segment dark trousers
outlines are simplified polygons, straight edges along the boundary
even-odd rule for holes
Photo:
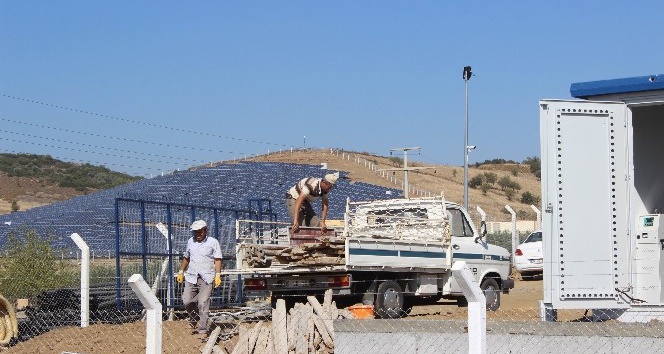
[[[310,202],[303,202],[299,211],[299,225],[303,226],[320,227],[320,221]],[[286,206],[290,215],[293,221],[295,218],[295,209],[296,199],[291,198],[287,198],[285,201]]]

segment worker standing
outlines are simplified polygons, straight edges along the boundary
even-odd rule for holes
[[[190,229],[194,234],[188,241],[179,272],[176,277],[178,283],[185,282],[182,298],[186,311],[189,316],[189,325],[198,338],[204,341],[207,337],[207,324],[211,295],[214,287],[221,286],[222,253],[218,240],[207,236],[208,232],[207,223],[203,220],[196,220],[191,225]]]
[[[329,205],[328,202],[328,194],[335,185],[339,177],[339,173],[330,173],[321,178],[316,178],[310,177],[302,179],[289,190],[286,195],[286,205],[289,213],[293,220],[292,229],[293,233],[297,233],[300,226],[305,226],[320,227],[322,233],[327,233],[327,228],[325,222],[327,218]],[[320,220],[312,207],[312,203],[321,198],[321,216]]]

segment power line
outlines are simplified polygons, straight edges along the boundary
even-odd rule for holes
[[[194,160],[180,157],[176,157],[164,155],[160,155],[148,153],[137,151],[126,150],[114,148],[100,146],[82,143],[51,138],[15,132],[4,130],[0,130],[2,132],[21,136],[41,139],[58,142],[78,145],[101,149],[111,150],[115,151],[128,153],[145,155],[149,156],[166,158],[171,159],[176,159],[190,162],[207,163],[207,161],[199,160]]]
[[[239,141],[284,147],[288,147],[288,145],[238,138],[214,134],[206,132],[195,131],[179,128],[167,126],[159,124],[149,123],[139,121],[125,118],[121,118],[80,109],[73,108],[57,105],[35,100],[18,97],[2,93],[0,93],[0,97],[10,98],[15,100],[27,102],[60,109],[80,113],[98,117],[111,119],[119,121],[164,129],[198,135],[203,135],[218,138],[234,140]]]
[[[228,151],[208,149],[183,146],[169,144],[165,144],[153,142],[138,140],[124,138],[113,136],[83,132],[48,126],[31,123],[23,122],[5,118],[0,118],[0,121],[4,121],[14,123],[35,127],[60,131],[69,133],[85,135],[94,137],[98,137],[117,140],[119,141],[139,143],[160,146],[174,148],[186,149],[204,151],[209,152],[213,152],[233,154],[247,154],[245,153]]]
[[[170,163],[166,161],[155,160],[130,156],[112,154],[108,153],[104,153],[93,151],[84,150],[65,147],[51,145],[25,141],[20,140],[10,139],[0,137],[0,140],[4,140],[14,142],[27,144],[45,147],[52,148],[61,149],[78,152],[102,155],[112,157],[116,157],[128,159],[138,160],[150,162],[154,162],[168,164]]]
[[[139,169],[143,170],[148,169],[148,167],[142,166],[135,166],[123,164],[109,163],[77,159],[72,159],[60,156],[52,155],[48,155],[56,159],[67,162],[82,163],[80,162],[87,163],[99,166],[106,166],[108,165],[121,167],[126,168]],[[25,154],[25,152],[17,151],[13,150],[3,149],[1,150],[3,153],[20,154]]]

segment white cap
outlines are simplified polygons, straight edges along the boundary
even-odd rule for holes
[[[335,185],[339,177],[339,173],[337,172],[338,173],[333,173],[327,174],[324,176],[324,180],[332,184],[333,185]]]
[[[191,225],[190,230],[193,231],[199,230],[207,227],[207,223],[203,220],[195,220]]]

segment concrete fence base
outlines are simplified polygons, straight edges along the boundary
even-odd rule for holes
[[[615,353],[664,353],[664,338],[655,337],[664,333],[664,323],[638,324],[609,322],[605,323],[594,323],[496,322],[488,321],[487,326],[487,353],[515,354],[550,353],[562,354],[571,353],[590,353],[594,354]],[[417,320],[338,320],[334,322],[335,334],[335,353],[342,354],[397,353],[401,354],[414,353],[468,353],[467,321]]]

